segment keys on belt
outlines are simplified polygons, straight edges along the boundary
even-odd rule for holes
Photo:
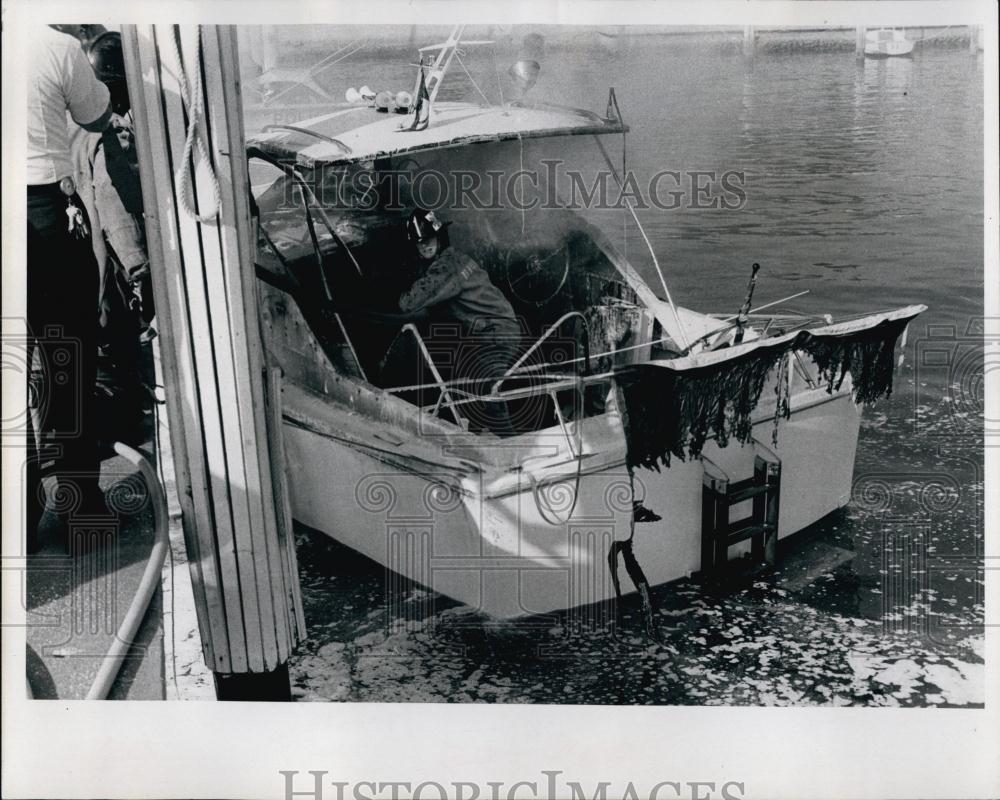
[[[74,181],[69,177],[63,177],[59,183],[60,191],[66,196],[67,202],[66,212],[68,223],[67,230],[74,238],[81,239],[87,238],[90,232],[84,215],[81,209],[74,204],[75,187]]]

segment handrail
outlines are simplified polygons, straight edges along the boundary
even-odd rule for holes
[[[561,381],[556,381],[540,387],[533,386],[522,389],[515,389],[507,390],[494,394],[473,395],[463,399],[450,401],[454,406],[478,402],[502,402],[540,396],[553,391],[557,392],[597,383],[602,383],[616,376],[613,371],[586,376],[574,376]]]
[[[262,132],[283,131],[288,131],[310,136],[325,142],[334,144],[343,149],[346,154],[352,154],[353,152],[351,148],[340,140],[303,127],[287,124],[280,124],[276,123],[267,125],[263,128]]]
[[[584,344],[585,350],[585,374],[590,372],[589,335],[586,318],[580,311],[569,311],[552,324],[512,366],[492,385],[490,394],[496,394],[501,383],[513,374],[540,346],[548,338],[568,319],[574,317],[579,317],[584,323],[585,340]]]
[[[547,393],[553,404],[554,414],[561,430],[567,442],[567,446],[571,456],[578,459],[582,456],[582,435],[577,424],[577,429],[576,438],[578,439],[579,449],[576,447],[568,429],[567,424],[559,404],[556,392],[554,390]]]
[[[718,473],[720,474],[717,476],[731,483],[731,479],[728,473],[717,464],[701,452],[698,457],[703,463],[708,465]]]
[[[357,271],[358,275],[363,276],[363,272],[353,253],[348,245],[338,233],[310,186],[292,165],[279,161],[257,147],[248,148],[247,158],[257,158],[270,164],[288,175],[299,186],[303,193],[303,206],[308,222],[312,224],[311,207],[315,208],[320,218],[330,235],[346,253]],[[317,251],[317,257],[322,258],[317,241],[313,241],[314,247]]]
[[[772,464],[782,465],[782,461],[773,448],[765,444],[755,436],[752,436],[752,441],[754,445],[760,448],[770,455]]]
[[[400,330],[400,335],[408,332],[413,334],[418,347],[427,362],[435,381],[435,385],[440,391],[438,402],[430,413],[435,414],[442,404],[442,400],[447,397],[449,402],[445,403],[458,425],[462,427],[462,419],[455,409],[455,404],[451,397],[446,384],[436,367],[430,354],[416,326],[412,323],[408,323]]]
[[[809,388],[813,389],[817,388],[818,384],[808,372],[808,366],[805,362],[800,350],[792,350],[789,356],[794,356],[795,360],[793,367],[794,370],[798,371],[801,376],[806,382]]]
[[[721,319],[722,325],[697,338],[693,341],[682,351],[681,356],[688,355],[692,349],[698,344],[720,334],[724,333],[738,324],[742,315],[738,314],[731,314]],[[758,312],[762,310],[808,294],[810,290],[803,291],[760,306],[755,310]],[[749,313],[746,317],[753,317]]]

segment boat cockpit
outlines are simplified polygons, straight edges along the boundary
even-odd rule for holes
[[[332,367],[340,374],[372,385],[462,428],[478,430],[473,405],[485,402],[507,403],[520,434],[603,413],[615,367],[680,351],[621,270],[621,260],[600,231],[562,201],[557,187],[545,182],[545,139],[528,142],[517,139],[465,145],[460,149],[440,149],[307,169],[287,164],[260,150],[250,149],[251,180],[258,225],[258,278],[292,298]],[[477,262],[512,306],[522,333],[512,345],[517,356],[507,375],[480,380],[463,367],[463,359],[479,347],[490,346],[492,332],[460,329],[430,313],[422,316],[401,314],[397,300],[414,279],[407,267],[406,216],[414,207],[428,205],[433,204],[450,223],[450,244]]]

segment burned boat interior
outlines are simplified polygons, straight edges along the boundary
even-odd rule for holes
[[[449,244],[473,258],[510,302],[522,331],[510,375],[501,381],[476,380],[463,363],[472,350],[491,345],[490,336],[432,316],[407,316],[399,312],[398,299],[414,280],[405,230],[406,215],[417,204],[406,186],[388,186],[389,178],[415,168],[441,169],[432,158],[417,166],[412,155],[377,160],[361,169],[348,165],[311,174],[282,165],[251,149],[251,173],[258,232],[257,277],[291,297],[330,363],[340,374],[365,381],[462,427],[469,427],[468,406],[480,402],[507,402],[520,434],[603,412],[610,385],[610,369],[650,357],[652,349],[668,356],[672,344],[605,252],[599,232],[572,210],[554,205],[526,212],[508,208],[472,208],[454,201],[439,213],[450,221]],[[502,142],[463,148],[478,151],[482,165],[496,165],[498,149],[522,161],[519,143]]]
[[[295,304],[329,366],[382,409],[379,398],[396,397],[428,413],[417,416],[477,433],[507,436],[560,427],[569,440],[566,422],[603,415],[612,393],[623,414],[632,464],[669,465],[670,455],[697,457],[707,436],[747,442],[759,399],[767,397],[775,419],[786,414],[794,382],[838,391],[850,373],[856,400],[868,403],[891,391],[893,348],[907,321],[923,308],[914,307],[831,326],[832,320],[798,316],[786,326],[769,314],[759,341],[713,357],[712,351],[740,344],[745,313],[715,319],[670,307],[674,325],[688,341],[677,343],[654,313],[654,304],[662,305],[599,230],[563,201],[558,176],[547,171],[554,140],[563,164],[581,160],[587,170],[600,165],[580,147],[593,144],[590,136],[563,136],[436,144],[432,149],[312,162],[308,158],[282,159],[288,148],[249,147],[253,212],[259,221],[257,276]],[[450,245],[476,260],[509,302],[521,328],[514,365],[501,377],[468,369],[469,355],[494,344],[492,335],[459,328],[453,320],[400,314],[399,297],[415,280],[404,224],[410,210],[431,205],[449,222]],[[506,186],[506,202],[474,203],[463,190],[465,177],[490,187],[490,175],[524,175],[525,166],[533,166],[534,185]],[[495,427],[480,410],[504,403],[514,426]],[[416,182],[421,174],[435,175],[440,189],[432,202],[421,198]],[[325,365],[309,387],[325,394],[330,369]],[[291,331],[285,337],[286,350],[300,349],[303,332]],[[674,405],[665,413],[652,413],[665,397]],[[611,163],[597,136],[604,163]],[[800,350],[815,363],[803,365]]]

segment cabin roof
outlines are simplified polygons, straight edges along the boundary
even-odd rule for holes
[[[434,104],[430,125],[423,131],[407,131],[413,114],[381,113],[370,107],[353,105],[291,125],[269,127],[248,141],[251,152],[255,149],[272,158],[284,161],[293,160],[302,167],[311,168],[321,164],[342,165],[368,161],[392,155],[445,148],[480,142],[569,135],[623,133],[628,128],[618,119],[606,119],[586,110],[544,104],[496,106],[440,102]]]

